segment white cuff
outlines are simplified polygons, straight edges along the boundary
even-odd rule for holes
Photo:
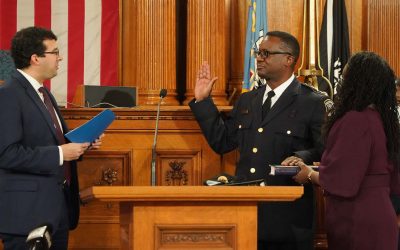
[[[60,158],[59,162],[59,166],[62,166],[63,164],[63,160],[64,162],[63,157],[63,152],[61,146],[58,146],[59,150],[59,160]]]

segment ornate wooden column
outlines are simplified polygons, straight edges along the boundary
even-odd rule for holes
[[[226,92],[229,76],[229,41],[230,35],[229,31],[230,27],[230,0],[188,0],[188,12],[187,27],[188,31],[187,44],[187,64],[186,68],[187,72],[186,83],[187,90],[186,95],[186,102],[191,100],[194,96],[194,89],[197,72],[204,60],[210,64],[212,76],[218,76],[218,80],[214,86],[212,94],[215,103],[219,105],[227,105],[227,96]]]
[[[121,65],[123,69],[121,73],[122,77],[121,82],[123,86],[136,86],[139,90],[139,105],[147,105],[158,104],[160,88],[164,88],[168,90],[168,94],[162,103],[166,105],[174,105],[178,104],[176,97],[176,22],[175,10],[176,6],[176,0],[132,0],[128,1],[122,1],[122,25],[121,50],[122,58]]]

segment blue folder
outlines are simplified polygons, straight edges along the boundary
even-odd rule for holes
[[[113,121],[115,119],[115,115],[110,109],[106,109],[100,113],[84,124],[65,134],[65,136],[70,142],[79,143],[89,142],[90,143],[95,141]]]

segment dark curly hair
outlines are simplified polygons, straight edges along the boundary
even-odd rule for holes
[[[345,68],[343,76],[343,80],[338,87],[334,102],[335,109],[333,114],[329,117],[323,129],[323,134],[326,142],[326,140],[330,130],[336,121],[345,115],[345,113],[352,110],[361,111],[371,104],[374,104],[376,109],[380,114],[386,135],[388,156],[391,161],[397,165],[399,153],[399,142],[400,136],[398,112],[397,111],[395,76],[394,72],[386,61],[378,55],[372,52],[360,52],[353,55],[349,60]]]
[[[44,56],[46,48],[43,43],[44,40],[57,40],[57,38],[52,31],[43,28],[37,27],[29,27],[19,30],[15,35],[12,40],[11,45],[11,55],[14,61],[15,65],[18,69],[22,69],[26,68],[30,66],[30,59],[33,54],[40,56]]]

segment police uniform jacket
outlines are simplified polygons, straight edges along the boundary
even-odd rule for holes
[[[199,102],[192,100],[189,104],[209,144],[215,152],[222,154],[238,148],[240,156],[236,169],[236,175],[242,180],[253,180],[265,178],[267,185],[278,186],[288,186],[299,185],[293,181],[291,176],[269,176],[270,164],[279,164],[287,157],[295,155],[302,158],[308,164],[320,160],[323,149],[320,139],[321,127],[324,120],[326,111],[324,103],[327,97],[308,86],[294,79],[271,108],[266,117],[262,120],[262,105],[265,86],[242,94],[239,98],[230,114],[224,120],[219,113],[211,98],[207,98]],[[303,197],[293,202],[269,202],[259,205],[258,222],[258,239],[266,241],[299,241],[312,239],[313,211],[313,194],[311,185],[305,185],[305,192]]]

